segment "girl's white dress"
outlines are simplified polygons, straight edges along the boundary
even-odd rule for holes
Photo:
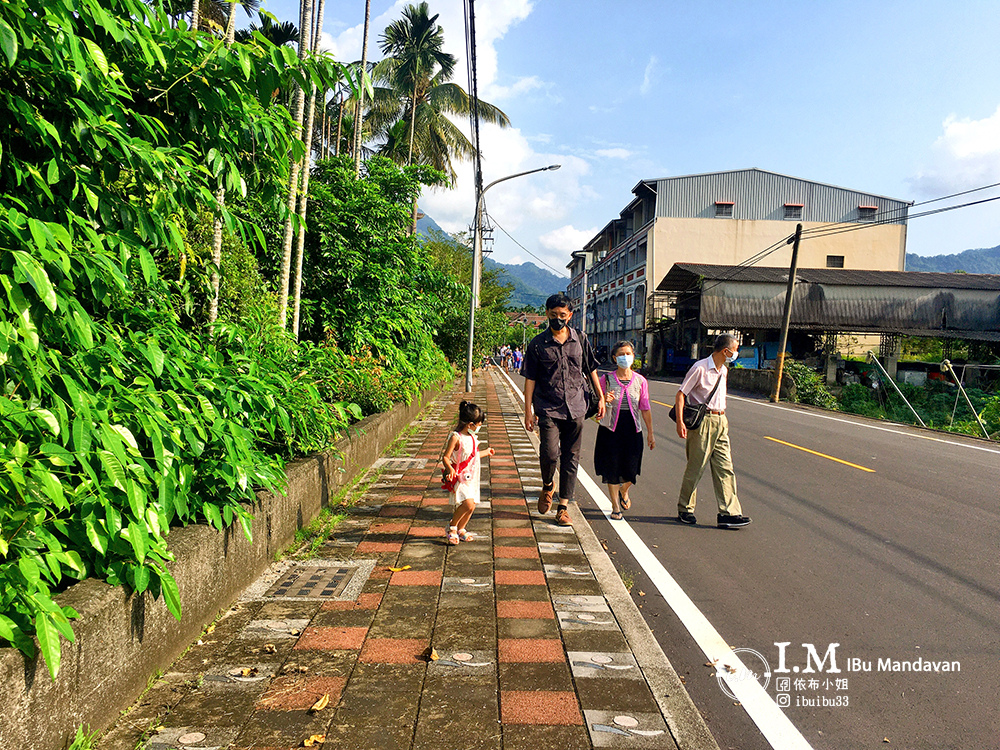
[[[478,504],[480,498],[481,448],[479,448],[473,460],[461,473],[455,486],[455,490],[450,493],[451,502],[456,505],[460,504],[469,499]],[[449,458],[452,464],[456,469],[472,453],[474,446],[478,447],[478,440],[470,435],[454,432],[453,434],[458,436],[458,444]]]

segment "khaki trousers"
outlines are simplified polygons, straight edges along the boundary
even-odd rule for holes
[[[736,478],[732,462],[728,429],[728,421],[725,415],[717,415],[709,413],[705,417],[698,430],[688,430],[686,442],[687,465],[683,478],[678,501],[678,512],[695,512],[697,487],[707,465],[710,465],[719,512],[723,514],[742,515],[742,509],[737,495]]]

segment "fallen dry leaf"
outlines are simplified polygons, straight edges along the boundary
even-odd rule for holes
[[[216,624],[212,622],[205,630],[205,635],[211,634],[215,629],[216,628]]]
[[[393,572],[398,572],[407,570],[411,569],[412,565],[403,565],[405,566],[397,567],[389,567],[389,570]]]
[[[288,630],[291,635],[298,635],[302,632],[301,631],[297,629]]]
[[[251,668],[243,668],[241,671],[241,676],[247,677],[256,675],[259,670],[256,666]]]
[[[729,665],[725,665],[726,670],[731,674],[735,674],[737,671],[737,669]]]
[[[270,654],[274,654],[277,650],[275,644],[265,644],[262,649],[265,653]]]
[[[426,660],[430,661],[434,661],[439,660],[439,656],[435,649],[430,645],[425,651],[423,655]]]
[[[325,694],[311,706],[309,710],[313,712],[317,712],[323,710],[329,704],[330,698],[329,694]]]
[[[890,741],[888,737],[884,737],[883,739],[883,743],[890,743]]]
[[[303,741],[303,747],[312,747],[318,744],[321,744],[325,742],[325,735],[313,735]]]
[[[646,595],[645,592],[640,590],[639,593],[638,591],[639,596],[644,596]]]

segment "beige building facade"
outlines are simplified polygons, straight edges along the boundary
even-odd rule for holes
[[[633,200],[573,257],[569,265],[571,280],[566,291],[581,311],[586,331],[596,346],[610,346],[619,339],[633,340],[639,350],[644,350],[650,295],[675,262],[738,265],[752,261],[757,266],[789,267],[792,248],[787,242],[799,222],[804,226],[798,261],[801,268],[834,268],[904,271],[908,202],[755,169],[640,181],[633,189]]]

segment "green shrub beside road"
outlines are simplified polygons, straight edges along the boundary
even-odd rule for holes
[[[395,319],[354,343],[319,335],[301,344],[274,325],[274,301],[256,268],[255,253],[266,257],[267,231],[282,218],[289,154],[304,147],[292,139],[291,117],[274,96],[294,81],[326,84],[339,76],[339,66],[325,56],[300,63],[292,50],[256,41],[226,48],[211,34],[198,35],[140,0],[40,0],[0,5],[0,223],[0,639],[33,656],[35,635],[52,676],[59,669],[61,637],[72,641],[73,609],[57,606],[54,597],[73,582],[91,576],[162,598],[176,618],[182,613],[165,538],[172,526],[204,521],[219,530],[237,522],[249,534],[248,503],[258,487],[281,489],[284,459],[325,448],[365,411],[383,410],[395,399],[407,399],[451,371],[409,298]],[[215,215],[225,224],[227,243],[220,323],[208,330],[200,310],[208,268],[199,244]],[[395,287],[416,288],[402,273]],[[226,205],[215,198],[219,187],[226,188]]]

